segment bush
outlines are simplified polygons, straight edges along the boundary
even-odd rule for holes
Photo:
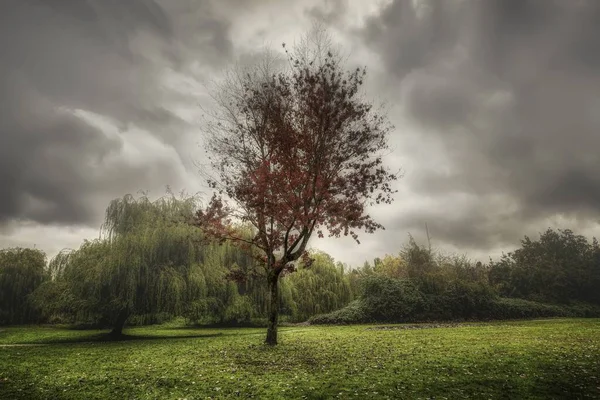
[[[363,302],[364,310],[369,319],[380,321],[389,321],[400,322],[412,320],[423,311],[424,301],[423,296],[415,284],[408,280],[400,280],[382,276],[375,275],[366,278],[364,282]]]
[[[476,319],[485,318],[489,313],[497,297],[491,288],[486,284],[476,281],[472,282],[466,281],[456,280],[448,289],[443,297],[450,308],[453,319]]]
[[[509,298],[501,298],[495,301],[490,311],[489,318],[492,319],[521,319],[547,317],[570,317],[575,316],[572,311],[566,307],[555,305],[540,303],[528,300]]]
[[[577,302],[571,304],[566,308],[571,312],[573,316],[577,317],[590,318],[600,318],[600,306],[595,304]]]
[[[401,280],[379,275],[373,275],[365,278],[362,284],[363,294],[361,298],[351,303],[346,307],[330,313],[313,317],[308,321],[312,324],[347,324],[382,321],[391,322],[405,322],[414,320],[415,316],[423,312],[424,299],[415,284],[407,280]]]
[[[425,295],[420,292],[416,284],[408,280],[401,280],[378,275],[372,275],[363,280],[363,295],[359,300],[352,303],[347,307],[328,314],[313,317],[310,322],[314,324],[347,324],[365,322],[404,322],[458,320],[471,319],[490,319],[496,297],[492,289],[487,285],[480,282],[469,282],[457,280],[449,284],[443,293]]]
[[[455,319],[452,313],[453,308],[445,295],[425,295],[424,300],[423,311],[414,319],[421,321],[443,321]]]
[[[309,324],[322,325],[327,324],[338,325],[353,324],[358,323],[369,322],[365,310],[362,300],[355,300],[345,307],[327,314],[314,316],[309,319]]]

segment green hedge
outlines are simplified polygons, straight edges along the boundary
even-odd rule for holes
[[[494,303],[488,319],[522,319],[546,317],[568,317],[575,316],[567,307],[536,302],[522,299],[510,298],[500,298],[494,302]]]
[[[424,300],[423,296],[416,285],[412,282],[408,280],[403,280],[380,276],[372,276],[365,279],[362,300],[362,309],[368,320],[383,321],[409,321],[424,311]]]
[[[500,320],[557,317],[600,317],[600,306],[582,303],[563,305],[547,304],[528,300],[511,298],[498,298],[487,285],[477,282],[468,282],[462,281],[450,282],[442,294],[423,294],[414,283],[408,280],[402,280],[381,276],[372,276],[365,279],[364,284],[363,296],[346,307],[330,313],[316,316],[308,321],[313,324],[348,324],[378,322],[393,322],[397,323],[408,322],[476,320]]]
[[[362,300],[355,300],[345,307],[339,310],[334,311],[330,313],[314,316],[309,319],[309,324],[324,325],[328,324],[335,325],[340,325],[360,323],[371,322],[365,312],[365,308]]]

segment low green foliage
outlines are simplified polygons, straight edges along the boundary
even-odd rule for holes
[[[427,293],[422,291],[414,281],[403,279],[398,279],[376,274],[364,278],[362,284],[362,294],[360,298],[346,307],[328,314],[311,317],[310,322],[314,324],[351,324],[367,322],[400,322],[467,320],[477,320],[519,318],[526,318],[522,316],[504,316],[498,317],[494,315],[497,298],[488,286],[475,282],[457,280],[446,284],[438,293]],[[572,316],[564,313],[548,315],[550,316],[563,315]],[[509,311],[505,315],[512,315]],[[534,313],[532,317],[539,316]]]
[[[542,318],[547,317],[559,317],[572,316],[573,314],[568,308],[563,306],[545,304],[521,299],[502,298],[495,302],[491,311],[496,319]]]
[[[414,283],[407,280],[394,279],[378,275],[365,277],[362,287],[363,295],[345,307],[327,314],[314,316],[308,320],[313,324],[352,324],[370,322],[398,322],[411,321],[423,311],[425,300]]]
[[[190,329],[173,326],[131,328],[123,341],[103,341],[102,331],[75,331],[56,328],[5,328],[0,331],[0,399],[142,399],[269,398],[292,399],[357,398],[404,398],[499,399],[600,398],[600,320],[577,319],[459,325],[438,328],[434,325],[396,325],[380,329],[370,326],[316,327],[290,327],[281,329],[280,347],[262,346],[263,329]]]
[[[495,319],[543,318],[544,317],[600,317],[600,307],[595,305],[581,303],[572,305],[558,305],[541,303],[520,299],[502,298],[494,302],[491,312]]]
[[[379,322],[412,322],[433,321],[476,320],[480,321],[563,317],[600,317],[600,307],[593,305],[581,303],[572,305],[557,305],[540,303],[521,299],[503,298],[496,298],[486,299],[484,304],[480,297],[472,297],[480,303],[473,307],[473,300],[468,297],[453,298],[448,296],[434,296],[422,297],[421,303],[412,303],[404,298],[398,296],[394,297],[390,292],[382,291],[377,295],[369,296],[368,294],[343,308],[327,314],[318,315],[309,319],[310,324],[321,325],[342,325]],[[472,308],[472,312],[462,314],[456,311],[463,303]],[[407,305],[418,304],[418,306],[408,309]]]
[[[383,276],[373,276],[365,279],[362,301],[364,309],[368,311],[368,317],[376,321],[389,321],[402,322],[408,320],[421,311],[424,304],[424,300],[423,296],[416,285],[412,282],[407,280],[394,279]]]
[[[368,317],[363,303],[360,299],[354,301],[347,306],[339,310],[334,311],[330,313],[315,316],[309,319],[310,324],[322,325],[324,324],[337,325],[344,325],[368,322]]]

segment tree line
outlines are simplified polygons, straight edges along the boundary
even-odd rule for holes
[[[558,230],[548,229],[535,241],[525,235],[520,248],[486,264],[469,260],[466,256],[441,254],[418,244],[411,238],[398,255],[375,259],[350,273],[350,280],[356,300],[343,309],[324,315],[314,317],[310,320],[315,323],[350,323],[387,321],[394,322],[456,320],[478,320],[568,316],[587,317],[600,317],[600,247],[595,237],[591,242],[570,230]]]
[[[220,242],[205,237],[200,229],[188,224],[198,206],[194,198],[179,198],[170,195],[153,202],[146,197],[125,196],[109,203],[99,239],[86,241],[77,249],[63,251],[48,262],[40,249],[14,248],[0,250],[0,324],[57,323],[112,328],[114,334],[120,334],[126,322],[133,324],[160,323],[177,316],[184,317],[189,323],[242,325],[247,324],[266,325],[270,294],[265,266],[249,253],[226,241]],[[284,319],[293,322],[311,320],[316,323],[351,323],[355,322],[511,318],[562,315],[597,315],[600,305],[600,246],[595,238],[591,242],[569,230],[549,230],[535,240],[525,236],[520,248],[486,264],[469,260],[466,256],[444,255],[419,245],[411,238],[398,254],[377,258],[355,269],[344,266],[325,253],[312,251],[308,262],[301,260],[280,279],[279,306]],[[236,226],[240,235],[252,236],[250,227]]]
[[[146,197],[135,198],[130,195],[111,201],[98,239],[85,241],[78,249],[63,251],[47,263],[45,253],[38,249],[13,248],[0,250],[0,324],[51,323],[65,323],[86,326],[112,327],[114,334],[120,334],[126,322],[141,324],[160,322],[175,316],[185,317],[190,323],[213,324],[264,324],[269,302],[269,291],[265,268],[251,255],[226,241],[218,242],[205,237],[202,230],[188,223],[197,207],[195,198],[179,198],[170,195],[153,202]],[[282,279],[279,301],[284,317],[291,321],[303,321],[314,315],[341,308],[352,299],[350,283],[342,265],[325,253],[312,251],[310,266],[300,263],[293,274],[289,270]],[[239,235],[252,235],[248,227],[236,226]]]

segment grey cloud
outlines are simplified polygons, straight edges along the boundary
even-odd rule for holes
[[[55,1],[9,0],[3,3],[0,15],[0,172],[0,226],[15,220],[32,221],[44,224],[97,224],[99,212],[110,198],[139,190],[159,190],[168,184],[176,187],[185,183],[185,171],[181,166],[182,161],[173,149],[178,146],[184,131],[192,127],[175,114],[171,105],[192,100],[164,85],[164,80],[167,73],[190,73],[195,63],[216,69],[230,58],[232,50],[227,17],[211,2],[132,0],[67,0]],[[108,134],[85,118],[76,115],[75,110],[90,112],[106,118],[117,126],[121,132]],[[144,142],[158,139],[162,143],[155,153],[131,161],[128,148],[144,148]],[[138,128],[146,131],[156,139],[135,136]]]
[[[525,234],[530,232],[529,226],[525,230],[520,221],[512,215],[507,215],[501,210],[492,210],[485,200],[477,201],[473,199],[460,204],[441,202],[432,209],[426,209],[402,215],[394,219],[392,223],[395,227],[399,226],[419,239],[421,244],[425,239],[425,223],[427,225],[434,244],[450,245],[460,250],[469,252],[478,251],[492,251],[496,248],[514,244]]]
[[[422,210],[422,215],[407,217],[396,223],[403,227],[422,226],[422,220],[437,220],[440,239],[448,243],[473,244],[490,247],[503,241],[515,240],[533,226],[541,226],[552,215],[567,215],[578,221],[600,220],[600,157],[597,150],[600,146],[600,52],[600,3],[595,1],[500,0],[478,1],[471,0],[427,1],[396,0],[367,22],[361,34],[366,44],[379,53],[389,75],[385,79],[389,94],[400,101],[407,118],[421,128],[421,134],[440,143],[443,150],[440,156],[448,162],[442,169],[428,168],[429,160],[414,160],[419,164],[408,184],[415,193],[440,199],[457,192],[478,198],[475,204],[461,203],[471,211],[457,217],[436,214],[436,210]],[[503,219],[497,216],[496,204],[487,200],[501,195],[507,196],[515,206]]]
[[[0,230],[25,224],[97,226],[99,215],[110,198],[143,189],[160,194],[166,184],[190,189],[186,161],[203,152],[195,149],[194,126],[178,115],[193,117],[194,104],[207,100],[190,93],[200,87],[205,73],[214,76],[235,58],[243,63],[256,56],[249,48],[270,35],[267,16],[290,11],[299,12],[297,26],[290,26],[290,32],[314,18],[332,26],[348,45],[362,55],[377,52],[384,68],[374,64],[375,57],[364,60],[378,82],[366,89],[370,96],[393,97],[402,115],[392,115],[400,133],[392,140],[396,151],[387,161],[408,168],[398,186],[403,191],[393,209],[382,208],[381,220],[388,230],[369,239],[365,234],[359,251],[398,249],[406,240],[407,231],[419,236],[427,222],[435,244],[446,243],[462,249],[491,249],[517,242],[522,234],[542,231],[554,216],[590,230],[600,217],[600,159],[596,149],[600,148],[600,51],[600,3],[593,0],[394,0],[356,32],[353,27],[369,7],[345,0],[310,1],[292,6],[273,0],[56,0],[5,0],[0,17]],[[113,131],[81,116],[87,112],[104,118],[118,128]],[[250,37],[231,37],[233,32],[243,32]],[[237,30],[238,24],[248,24],[248,29]]]
[[[309,18],[323,23],[327,25],[337,25],[342,21],[348,6],[348,0],[326,0],[307,9],[305,12]]]
[[[0,81],[0,91],[3,95],[0,111],[0,132],[2,132],[0,151],[0,179],[3,189],[2,201],[0,205],[0,221],[13,217],[24,217],[43,222],[47,222],[54,218],[63,222],[85,221],[89,211],[83,203],[77,202],[78,193],[86,183],[86,177],[81,175],[85,170],[87,164],[113,151],[118,151],[120,146],[119,141],[106,138],[102,133],[71,114],[58,111],[55,106],[28,85],[23,78],[13,75],[8,78],[9,82]]]

